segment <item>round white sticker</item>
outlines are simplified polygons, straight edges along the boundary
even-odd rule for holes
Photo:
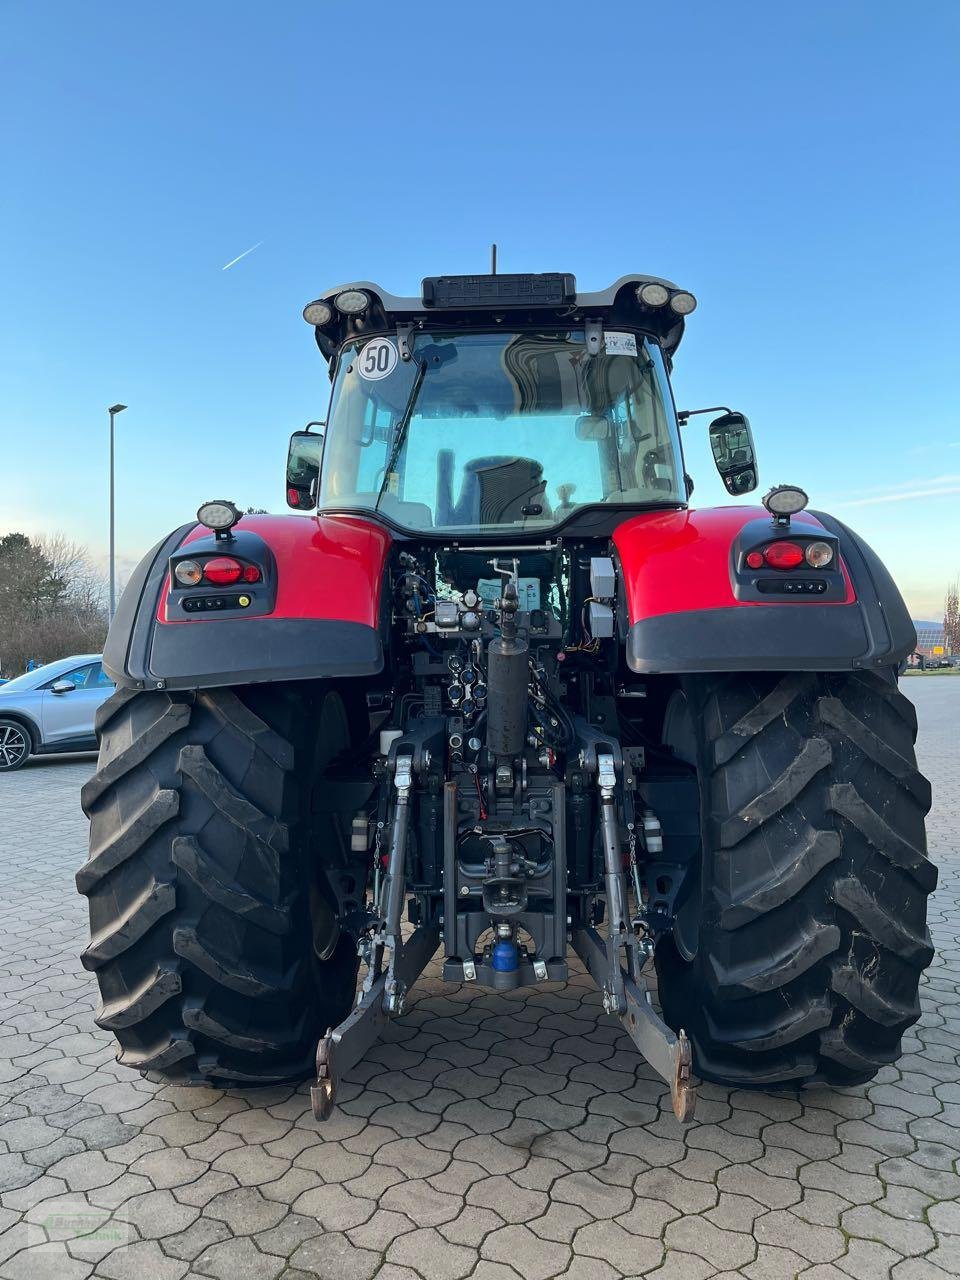
[[[376,338],[367,343],[357,357],[356,365],[360,376],[366,380],[380,380],[392,373],[398,362],[398,350],[390,338]]]

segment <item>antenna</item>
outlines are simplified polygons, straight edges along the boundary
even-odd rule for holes
[[[497,275],[497,245],[495,243],[491,245],[491,275]]]

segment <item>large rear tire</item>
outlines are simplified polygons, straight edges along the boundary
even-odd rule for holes
[[[78,890],[89,898],[91,940],[81,960],[98,978],[102,1003],[96,1022],[117,1036],[119,1062],[175,1080],[268,1083],[308,1076],[318,1037],[347,1013],[354,994],[358,961],[351,939],[338,935],[333,895],[321,865],[349,848],[310,797],[328,762],[346,747],[359,727],[339,692],[327,686],[264,686],[185,693],[115,693],[99,710],[100,753],[97,772],[82,790],[82,805],[90,820],[90,858],[77,875]]]
[[[917,770],[915,757],[916,717],[913,707],[882,674],[826,674],[698,676],[685,680],[666,717],[665,734],[681,757],[690,750],[700,774],[702,857],[698,904],[686,907],[687,928],[659,946],[656,956],[662,1006],[669,1025],[686,1029],[693,1043],[696,1070],[706,1079],[740,1087],[824,1083],[840,1086],[864,1082],[899,1055],[902,1032],[919,1017],[918,984],[934,953],[926,926],[926,898],[936,885],[937,871],[927,858],[923,820],[930,806],[930,786]]]

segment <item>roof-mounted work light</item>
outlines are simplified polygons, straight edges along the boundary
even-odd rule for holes
[[[359,315],[364,313],[370,305],[370,297],[364,290],[356,289],[348,289],[338,294],[334,300],[336,308],[344,315]]]
[[[664,285],[654,282],[650,282],[638,287],[636,293],[638,301],[643,305],[652,308],[658,308],[666,305],[670,298],[670,292]]]
[[[696,309],[697,303],[695,296],[688,292],[684,291],[680,291],[673,294],[670,299],[670,309],[676,314],[680,316],[686,316],[692,313]]]
[[[329,323],[333,317],[333,309],[326,301],[318,300],[307,304],[303,310],[303,317],[306,322],[314,326],[323,326]]]

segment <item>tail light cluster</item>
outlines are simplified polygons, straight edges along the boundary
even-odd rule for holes
[[[174,579],[179,586],[188,587],[204,584],[216,586],[231,586],[242,582],[249,584],[260,582],[262,576],[260,568],[255,564],[243,562],[233,557],[224,555],[197,560],[186,559],[178,562],[174,569]]]
[[[834,559],[834,547],[825,541],[812,541],[801,543],[789,540],[778,540],[762,548],[752,550],[745,556],[745,563],[751,569],[771,568],[776,570],[787,571],[803,567],[823,570],[832,567]]]

